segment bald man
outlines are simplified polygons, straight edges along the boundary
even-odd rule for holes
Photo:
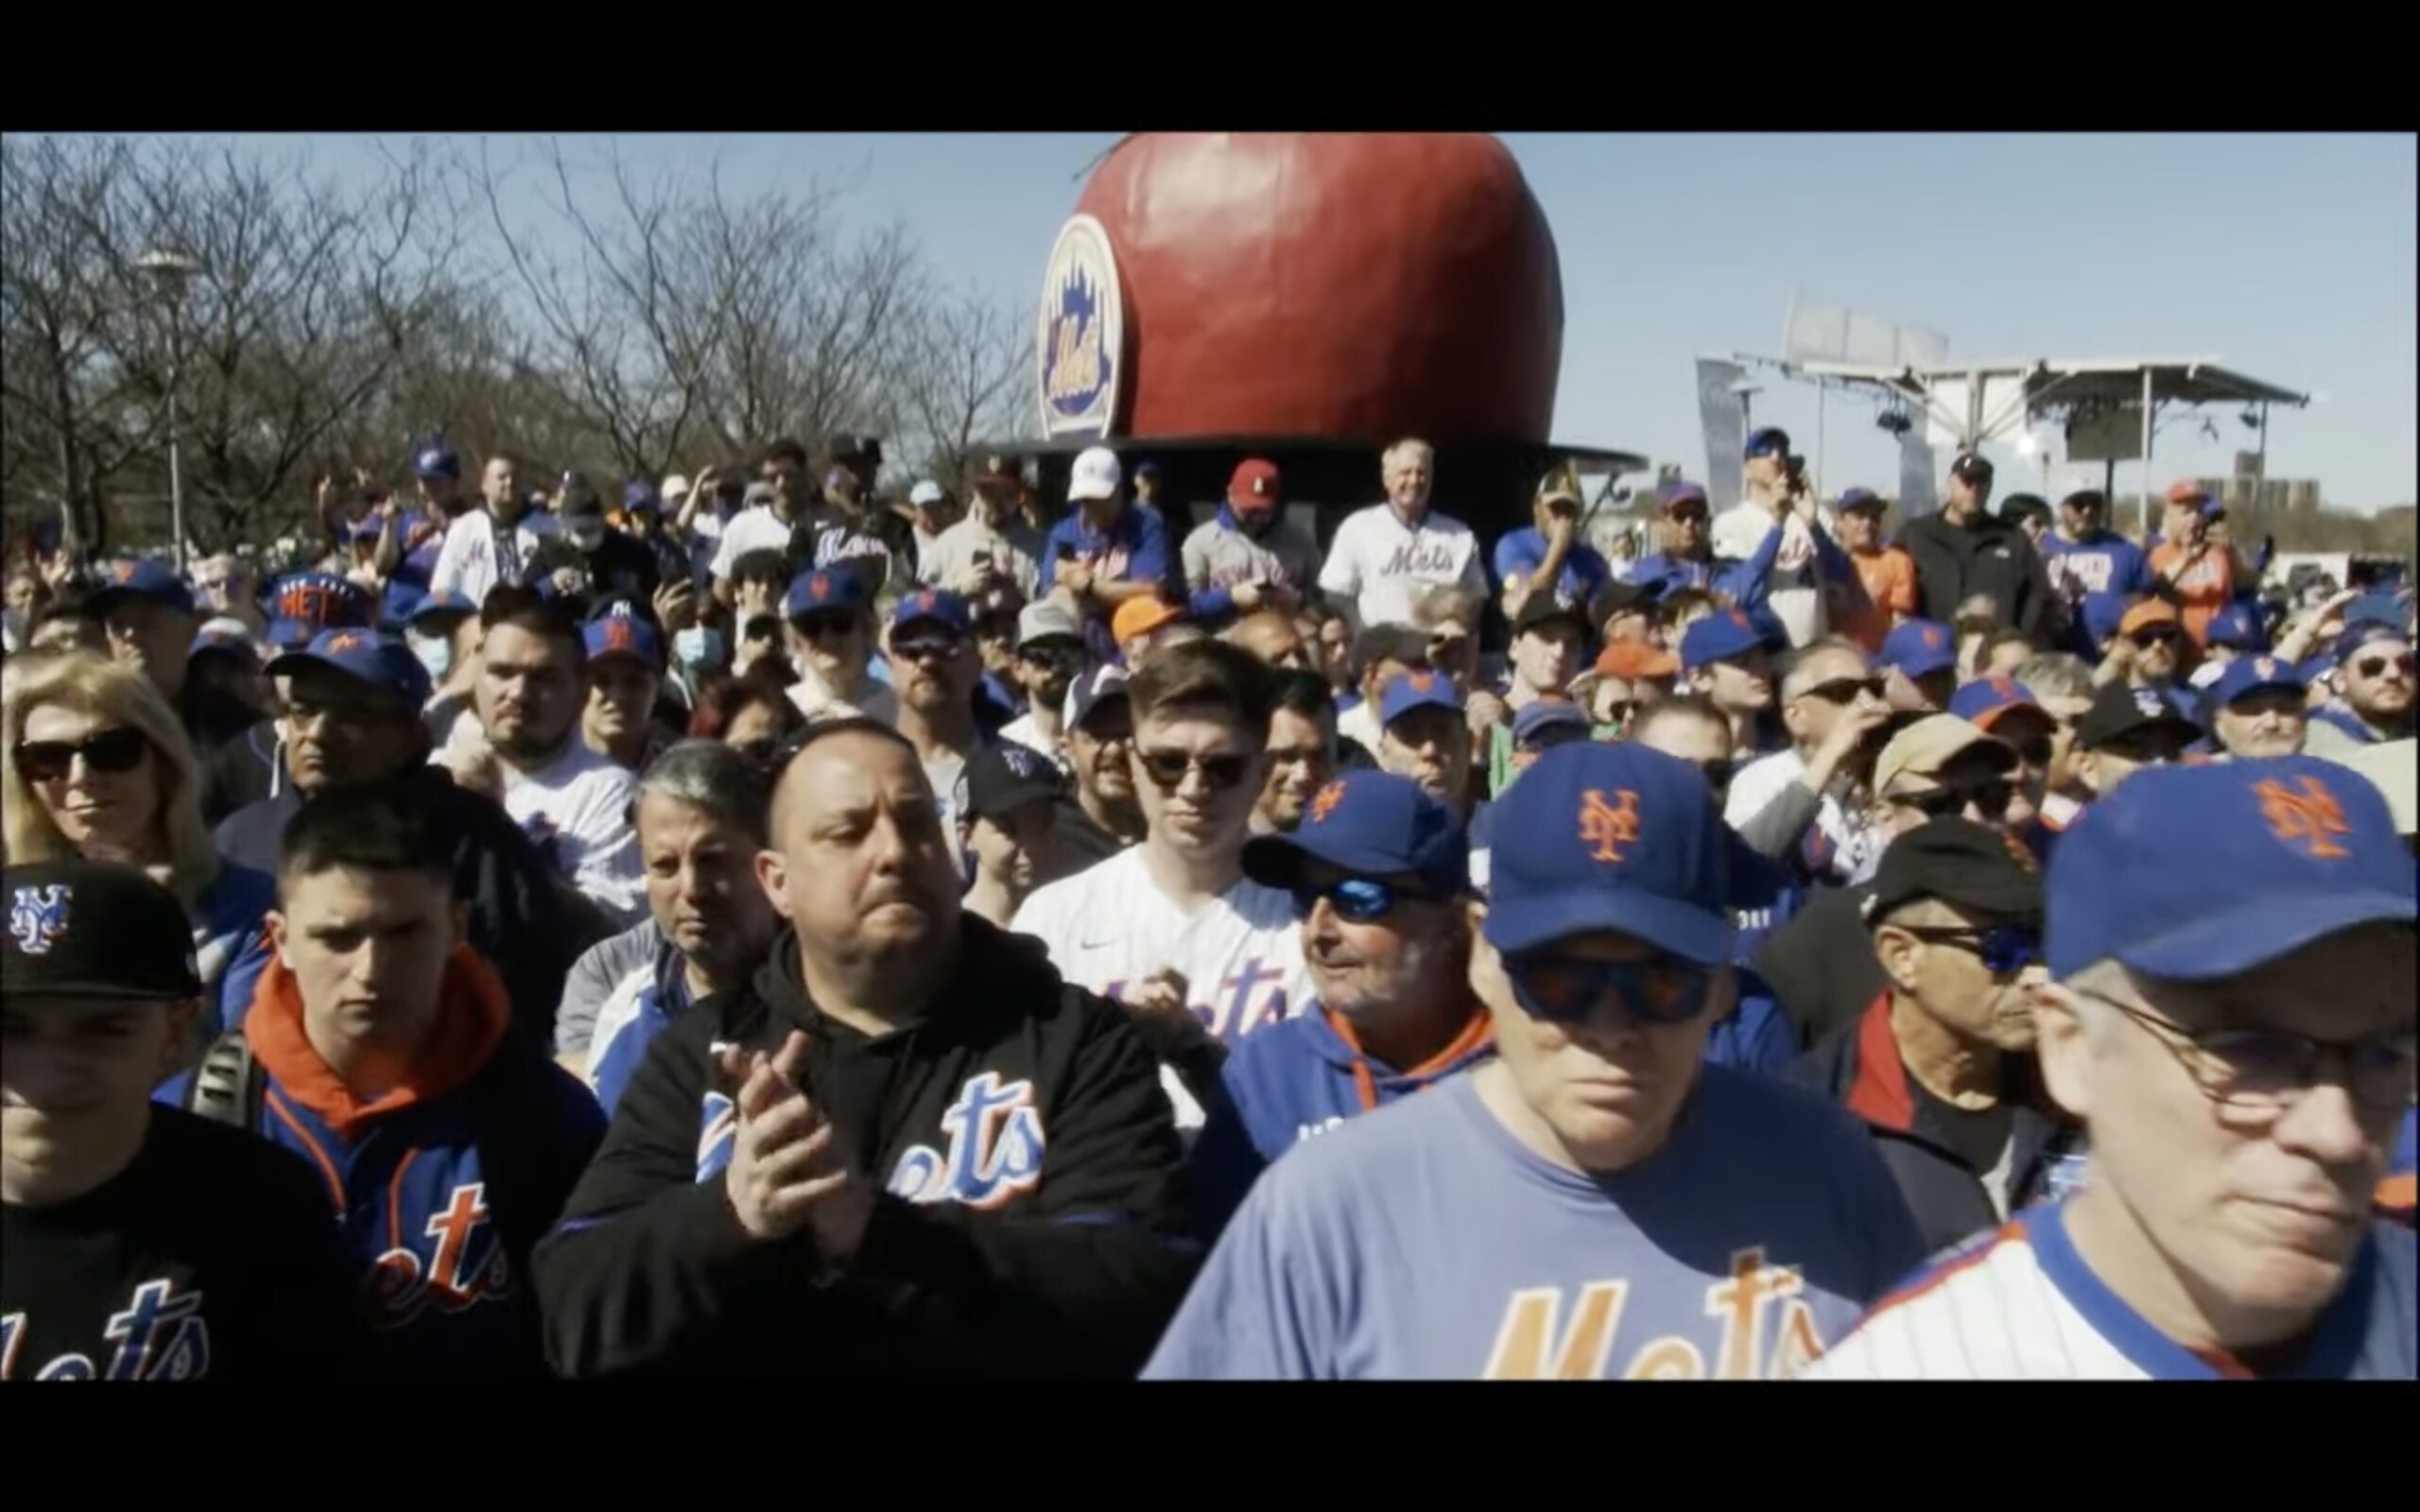
[[[757,881],[788,926],[746,988],[709,999],[669,1025],[622,1096],[607,1141],[537,1263],[554,1363],[567,1375],[1060,1375],[1132,1377],[1175,1309],[1198,1258],[1182,1238],[1191,1218],[1175,1178],[1181,1151],[1151,1054],[1113,1004],[1063,984],[1037,951],[960,909],[956,858],[914,747],[887,725],[854,717],[816,725],[780,775]]]

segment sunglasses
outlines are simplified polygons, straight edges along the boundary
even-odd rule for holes
[[[2003,816],[2014,797],[2014,783],[2005,780],[1994,780],[1972,785],[1948,789],[1896,800],[1917,810],[1930,819],[1960,815],[1971,803],[1987,821],[1995,821]]]
[[[1867,677],[1834,679],[1806,689],[1800,696],[1818,698],[1830,703],[1846,706],[1862,693],[1880,699],[1886,696],[1887,678],[1881,674]]]
[[[2386,656],[2365,657],[2354,662],[2355,672],[2366,679],[2381,678],[2391,667],[2408,679],[2413,677],[2415,670],[2415,656],[2410,652],[2398,657],[2391,658]]]
[[[853,616],[845,614],[817,613],[803,616],[791,622],[803,638],[812,641],[841,638],[855,629],[857,622]]]
[[[1215,790],[1231,789],[1241,782],[1251,764],[1251,758],[1245,755],[1228,754],[1200,756],[1178,752],[1138,752],[1137,757],[1146,773],[1156,785],[1165,790],[1174,791],[1191,770],[1200,770],[1209,787]]]
[[[2170,628],[2158,628],[2136,632],[2129,637],[2137,647],[2147,649],[2163,644],[2174,644],[2182,639],[2180,632]]]
[[[2036,931],[2020,925],[2003,924],[1981,929],[1959,926],[1900,926],[1906,933],[1925,941],[1955,945],[1978,954],[1994,976],[2012,976],[2025,966],[2041,958],[2041,941]]]
[[[1290,889],[1297,920],[1307,921],[1319,901],[1325,898],[1340,919],[1352,923],[1368,923],[1386,918],[1401,901],[1434,902],[1440,901],[1428,894],[1396,887],[1377,879],[1344,878],[1324,886],[1299,885]]]
[[[60,782],[68,776],[76,757],[81,756],[89,771],[120,775],[139,767],[148,748],[148,740],[139,730],[122,727],[96,732],[77,743],[52,741],[18,742],[13,754],[20,769],[29,781],[41,782]]]
[[[1675,523],[1703,523],[1709,518],[1708,511],[1703,507],[1692,506],[1674,509],[1669,513],[1668,518]]]
[[[1020,661],[1037,665],[1055,668],[1080,665],[1085,652],[1079,646],[1034,645],[1019,648],[1016,654]]]
[[[892,653],[900,659],[919,662],[946,660],[959,652],[962,644],[958,638],[946,636],[919,636],[893,643]]]
[[[1669,1024],[1687,1022],[1706,1009],[1714,974],[1710,970],[1667,955],[1634,962],[1614,962],[1532,954],[1503,958],[1517,1005],[1533,1018],[1560,1024],[1583,1022],[1609,993],[1617,997],[1631,1016],[1649,1022]]]

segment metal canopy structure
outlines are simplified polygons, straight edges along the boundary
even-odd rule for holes
[[[2144,469],[2144,513],[2148,521],[2153,490],[2152,472],[2155,421],[2162,406],[2227,404],[2258,406],[2264,454],[2268,406],[2307,407],[2310,396],[2229,369],[2212,358],[2138,358],[1977,360],[1898,366],[1813,360],[1774,362],[1743,355],[1743,359],[1778,367],[1786,376],[1867,387],[1908,404],[1962,450],[2026,429],[2036,421],[2059,421],[2069,435],[2072,455],[2078,422],[2107,421],[2124,416],[2138,422],[2138,456]],[[2113,472],[2118,453],[2102,453]]]

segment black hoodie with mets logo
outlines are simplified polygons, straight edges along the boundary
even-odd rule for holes
[[[747,988],[700,1003],[659,1035],[622,1097],[604,1145],[536,1258],[537,1283],[552,1361],[564,1375],[1133,1375],[1156,1341],[1199,1264],[1173,1119],[1152,1056],[1115,1005],[1067,985],[1029,944],[968,915],[959,968],[924,1018],[874,1038],[822,1015],[804,989],[795,935],[786,932]],[[724,1188],[737,1125],[732,1100],[714,1072],[716,1044],[772,1054],[795,1028],[810,1040],[800,1082],[882,1191],[857,1252],[838,1268],[825,1263],[807,1227],[780,1241],[757,1241],[744,1230]]]

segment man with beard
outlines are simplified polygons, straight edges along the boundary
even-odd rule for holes
[[[2097,682],[2121,681],[2132,689],[2152,693],[2181,718],[2191,719],[2197,713],[2193,698],[2180,679],[2186,637],[2177,609],[2162,599],[2146,599],[2126,610],[2100,666],[2096,671]]]
[[[510,457],[495,455],[489,458],[481,481],[481,503],[455,518],[445,527],[445,534],[429,584],[431,593],[458,593],[475,606],[483,605],[488,593],[498,584],[521,586],[559,524],[552,515],[532,509],[518,485],[515,465]]]
[[[1226,1049],[1298,1010],[1305,996],[1298,928],[1288,895],[1248,880],[1240,861],[1253,808],[1261,790],[1270,719],[1267,670],[1248,655],[1220,642],[1201,641],[1172,647],[1134,674],[1128,687],[1133,720],[1131,764],[1148,831],[1143,845],[1036,892],[1016,916],[1013,929],[1043,940],[1063,977],[1123,1003],[1161,1060],[1181,1129],[1199,1129]]]
[[[947,832],[953,833],[966,800],[966,763],[984,742],[974,712],[973,692],[980,668],[968,607],[961,597],[942,591],[924,589],[902,598],[892,615],[887,649],[898,689],[897,730],[917,749]]]
[[[788,660],[798,676],[787,696],[802,713],[812,719],[828,713],[856,713],[895,726],[899,713],[896,689],[873,678],[871,665],[877,629],[866,583],[854,572],[807,571],[791,579],[782,604],[786,622],[785,640]]]
[[[2383,798],[2341,766],[2305,756],[2146,771],[2067,834],[2052,860],[2047,889],[2048,981],[2031,994],[2036,1053],[2050,1095],[2091,1131],[2090,1166],[2078,1194],[2031,1210],[1902,1286],[1811,1372],[1832,1379],[2413,1379],[2420,1363],[2413,1233],[2371,1212],[2398,1123],[2409,1123],[2414,1078],[2414,871]]]
[[[1249,457],[1236,467],[1217,518],[1197,527],[1182,543],[1181,559],[1190,597],[1188,610],[1191,620],[1216,630],[1236,616],[1271,607],[1290,614],[1316,581],[1321,562],[1316,545],[1299,530],[1284,521],[1282,480],[1275,463]]]
[[[1068,693],[1085,662],[1081,622],[1066,605],[1053,598],[1027,605],[1018,615],[1015,674],[1026,696],[1027,712],[999,730],[999,738],[1030,748],[1057,764],[1065,764],[1063,718]]]
[[[1083,674],[1070,689],[1063,724],[1067,760],[1075,783],[1074,798],[1063,802],[1055,825],[1061,846],[1080,866],[1107,860],[1144,839],[1146,827],[1136,794],[1131,760],[1133,726],[1126,670],[1110,664]]]
[[[755,855],[769,845],[767,782],[762,771],[735,749],[716,742],[696,739],[676,745],[642,776],[634,818],[645,872],[654,947],[614,985],[588,1023],[557,1022],[556,1052],[567,1068],[580,1074],[610,1116],[656,1036],[694,1005],[721,993],[740,990],[763,961],[779,923],[753,873]]]
[[[1314,1000],[1296,1015],[1243,1042],[1224,1062],[1219,1097],[1192,1157],[1196,1201],[1203,1232],[1214,1238],[1265,1166],[1297,1144],[1426,1087],[1493,1053],[1491,1022],[1468,983],[1470,873],[1463,826],[1458,816],[1407,779],[1363,770],[1323,784],[1302,825],[1289,833],[1256,837],[1244,850],[1247,876],[1292,896]]]
[[[426,668],[400,642],[366,631],[337,628],[270,662],[267,670],[282,689],[280,730],[288,782],[279,794],[238,810],[217,828],[213,841],[229,861],[274,874],[282,833],[299,812],[324,795],[399,781],[422,787],[448,853],[455,896],[467,912],[465,940],[498,970],[511,1001],[514,1025],[542,1044],[549,1041],[568,966],[591,936],[578,920],[589,912],[510,816],[490,796],[461,787],[430,764],[430,742],[419,712],[428,691]]]
[[[576,1377],[636,1373],[705,1381],[779,1372],[813,1377],[1131,1376],[1179,1298],[1192,1266],[1176,1139],[1145,1047],[1115,1007],[1062,982],[1029,949],[960,910],[951,851],[917,754],[896,731],[862,718],[815,726],[779,778],[759,882],[789,925],[747,988],[702,1002],[661,1035],[620,1101],[611,1132],[538,1259],[537,1286],[557,1369]]]
[[[2032,1057],[2033,1027],[2026,993],[2041,977],[2041,888],[2037,874],[2016,859],[2003,832],[1948,816],[1928,821],[1893,841],[1863,909],[1888,986],[1853,1023],[1830,1035],[1790,1069],[1791,1079],[1840,1103],[1864,1120],[1918,1222],[1929,1252],[1995,1227],[2080,1167],[2060,1162],[2079,1134],[2043,1097]]]
[[[1315,793],[1325,787],[1337,769],[1337,744],[1333,701],[1322,679],[1308,670],[1277,673],[1272,688],[1270,730],[1267,751],[1269,772],[1252,820],[1254,833],[1289,833],[1298,827]]]
[[[2340,635],[2333,652],[2341,696],[2316,712],[2311,724],[2312,754],[2326,756],[2390,740],[2411,738],[2415,732],[2415,661],[2411,640],[2400,627],[2363,621]]]
[[[475,694],[477,721],[462,723],[453,746],[433,758],[465,785],[496,799],[573,886],[596,907],[613,931],[634,923],[645,906],[639,853],[627,818],[636,790],[632,774],[588,748],[579,736],[579,722],[587,701],[590,679],[581,627],[527,588],[493,590],[480,616],[485,631]]]

